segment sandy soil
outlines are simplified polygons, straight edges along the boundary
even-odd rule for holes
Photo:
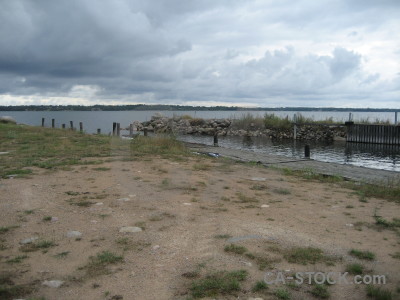
[[[247,299],[252,298],[277,299],[273,291],[281,286],[271,285],[266,292],[251,292],[254,283],[263,279],[266,271],[285,271],[289,274],[299,271],[343,272],[348,263],[357,262],[363,264],[370,274],[386,274],[388,283],[383,288],[395,291],[400,285],[400,260],[390,256],[399,251],[400,236],[391,230],[378,230],[373,226],[375,209],[388,220],[399,216],[399,204],[371,198],[365,204],[353,193],[334,184],[313,182],[294,177],[285,177],[279,171],[260,167],[203,158],[179,162],[157,158],[134,161],[115,161],[93,166],[73,166],[72,170],[47,173],[39,169],[31,178],[1,179],[0,184],[0,226],[19,226],[1,234],[0,266],[2,274],[9,273],[15,284],[31,284],[35,289],[30,297],[43,297],[47,299],[123,299],[189,299],[192,281],[198,279],[190,276],[196,270],[203,276],[211,271],[246,269],[250,275],[242,285],[242,290],[235,295],[218,296],[213,299]],[[320,248],[327,254],[338,259],[332,267],[323,262],[305,265],[290,263],[284,258],[285,251],[295,246]],[[109,274],[99,275],[88,273],[89,257],[106,250],[123,256],[123,261],[107,266]],[[365,285],[337,285],[328,287],[332,299],[366,299]],[[268,258],[270,264],[262,271],[254,258],[224,251],[224,247],[232,242],[246,247],[249,252]],[[53,241],[54,246],[23,253],[27,246],[20,246],[21,240],[37,236],[40,240]],[[376,254],[376,259],[370,262],[362,261],[348,255],[351,248],[370,251]],[[288,288],[293,299],[314,299],[307,284],[295,289]],[[41,285],[44,280],[63,280],[64,284],[57,289]],[[122,226],[143,227],[143,232],[119,233]],[[82,232],[82,238],[70,238],[65,235],[72,230]],[[22,255],[29,256],[18,263],[6,262]],[[228,235],[237,239],[217,238],[218,235]],[[75,205],[88,200],[87,206]]]

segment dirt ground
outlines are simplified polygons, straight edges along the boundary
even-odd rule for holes
[[[183,161],[150,158],[133,161],[112,160],[101,165],[73,166],[70,170],[51,172],[35,169],[36,174],[28,178],[0,179],[0,227],[8,228],[0,234],[0,265],[2,274],[8,274],[14,284],[30,286],[34,291],[24,299],[137,299],[190,299],[192,283],[215,271],[247,270],[249,276],[241,285],[241,290],[231,295],[219,295],[208,299],[278,299],[275,291],[283,286],[272,284],[266,290],[252,291],[253,284],[264,279],[265,273],[282,271],[289,275],[299,271],[344,272],[349,263],[361,263],[368,274],[385,274],[388,282],[382,287],[392,291],[395,298],[400,295],[396,291],[400,286],[400,259],[394,254],[399,252],[400,236],[393,230],[375,228],[374,212],[388,220],[399,217],[399,204],[378,199],[369,199],[364,203],[351,191],[332,183],[322,183],[284,175],[278,170],[214,159],[196,157]],[[309,264],[289,263],[285,253],[295,247],[315,247],[323,250],[325,255],[333,259]],[[328,287],[331,299],[366,299],[365,285],[335,284]],[[293,299],[315,299],[308,284],[294,286],[289,284],[285,287]],[[123,259],[107,265],[95,266],[93,256],[108,250]],[[372,251],[377,256],[371,261],[360,260],[348,254],[351,249]],[[224,247],[231,244],[246,247],[248,255],[224,251]],[[63,280],[63,284],[57,288],[42,285],[45,280]],[[121,233],[120,229],[126,226],[140,227],[142,232]],[[80,231],[82,237],[67,237],[68,231]],[[21,240],[38,237],[32,244],[21,245]]]

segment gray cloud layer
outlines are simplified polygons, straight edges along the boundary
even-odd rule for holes
[[[349,106],[400,107],[400,35],[400,3],[396,0],[310,1],[215,1],[131,1],[127,0],[111,1],[79,0],[60,1],[48,0],[0,0],[0,104],[25,103],[28,98],[37,102],[54,97],[68,97],[54,102],[77,98],[85,104],[109,102],[107,101],[214,105],[212,104],[228,104],[270,106]]]

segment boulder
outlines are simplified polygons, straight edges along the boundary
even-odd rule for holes
[[[1,116],[0,119],[0,123],[5,123],[16,124],[16,120],[13,118],[9,116]]]

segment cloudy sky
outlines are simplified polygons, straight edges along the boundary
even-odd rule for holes
[[[245,0],[110,0],[106,1],[90,0],[0,0],[0,105],[39,104],[111,104],[158,103],[165,104],[259,106],[268,107],[292,106],[400,108],[400,0]]]

